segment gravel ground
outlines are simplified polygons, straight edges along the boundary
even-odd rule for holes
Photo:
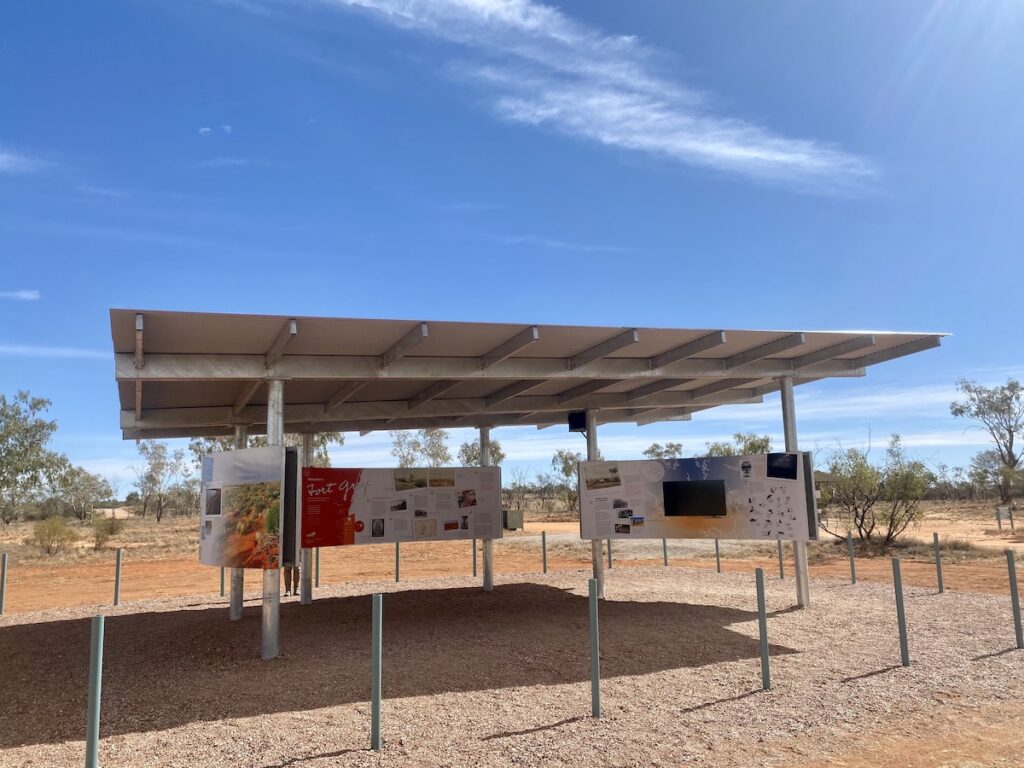
[[[107,612],[101,755],[102,766],[238,766],[276,768],[287,766],[679,766],[815,765],[882,737],[898,739],[932,727],[934,740],[956,736],[957,723],[983,721],[992,713],[1020,718],[1024,652],[1015,652],[1008,597],[906,590],[912,667],[901,669],[891,586],[812,580],[812,608],[793,610],[794,582],[767,579],[774,690],[761,692],[753,576],[675,568],[614,568],[600,609],[604,718],[590,718],[585,571],[499,577],[491,595],[466,576],[321,588],[312,607],[289,600],[281,607],[282,657],[269,663],[258,660],[260,607],[251,600],[242,621],[230,624],[222,597],[138,601]],[[20,614],[0,621],[0,766],[65,766],[82,764],[90,617],[95,607]],[[369,752],[369,593],[384,590],[384,748]],[[1005,762],[980,764],[1021,765],[1024,755],[1014,752]]]

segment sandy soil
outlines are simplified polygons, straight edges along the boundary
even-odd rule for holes
[[[791,582],[767,582],[774,690],[761,692],[753,584],[749,574],[617,566],[608,576],[607,599],[601,606],[603,718],[590,718],[585,583],[587,571],[499,576],[494,594],[484,593],[470,577],[429,578],[410,583],[341,584],[322,589],[311,607],[289,600],[282,606],[282,658],[269,663],[258,660],[259,608],[248,607],[241,622],[227,622],[224,601],[216,596],[141,601],[108,610],[101,762],[105,767],[462,766],[833,766],[1016,766],[1024,763],[1024,652],[1015,651],[1007,598],[909,588],[907,598],[912,667],[900,668],[891,591],[886,585],[817,579],[811,585],[816,601],[809,610],[793,610]],[[0,621],[0,643],[6,663],[0,666],[0,765],[46,767],[82,763],[89,607],[8,616]],[[385,591],[383,749],[369,752],[369,596],[371,591]]]

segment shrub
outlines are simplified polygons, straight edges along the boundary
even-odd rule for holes
[[[103,515],[93,515],[94,548],[97,550],[101,549],[107,542],[110,539],[122,531],[126,521]]]
[[[78,539],[78,535],[71,529],[63,517],[49,517],[35,523],[30,541],[47,555],[52,556],[64,550]]]

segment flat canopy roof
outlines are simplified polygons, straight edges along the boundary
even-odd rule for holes
[[[285,424],[288,432],[361,431],[450,427],[548,425],[564,423],[570,410],[596,409],[599,423],[687,420],[693,412],[724,404],[755,403],[780,387],[780,378],[790,376],[797,385],[825,378],[862,376],[868,366],[939,346],[943,334],[857,331],[821,332],[601,327],[270,316],[112,309],[110,315],[120,401],[120,423],[125,439],[228,435],[240,424],[257,434],[266,430],[266,381],[285,379]]]

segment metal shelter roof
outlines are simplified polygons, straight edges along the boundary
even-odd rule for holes
[[[285,423],[289,432],[565,424],[569,410],[597,409],[599,423],[687,420],[693,412],[724,404],[760,402],[765,394],[778,390],[782,377],[792,377],[796,385],[825,378],[862,376],[869,366],[939,346],[943,334],[857,331],[830,332],[633,328],[270,316],[112,309],[110,313],[123,434],[125,439],[226,435],[237,425],[248,425],[252,434],[266,429],[266,381],[285,379]]]

